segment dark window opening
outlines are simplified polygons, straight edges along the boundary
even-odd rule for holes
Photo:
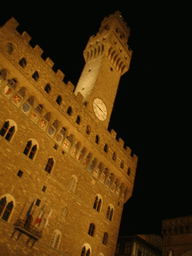
[[[40,206],[41,201],[42,200],[38,199],[36,201],[36,206]]]
[[[80,120],[80,116],[77,116],[76,123],[79,124],[80,124],[81,118]]]
[[[15,127],[13,125],[8,131],[5,137],[6,140],[10,141],[15,131]]]
[[[107,245],[108,235],[107,233],[104,233],[103,239],[102,243],[105,245]]]
[[[45,185],[44,185],[42,189],[43,192],[45,192],[47,188]]]
[[[34,145],[32,148],[30,153],[29,156],[30,159],[33,159],[37,150],[37,145]]]
[[[93,237],[95,229],[95,225],[92,223],[91,222],[88,233],[91,237],[92,235]]]
[[[128,174],[130,177],[131,172],[131,168],[129,167],[127,172],[127,176]]]
[[[91,128],[88,124],[86,131],[86,132],[89,136],[91,132]]]
[[[99,137],[100,136],[96,135],[95,141],[98,145],[99,143]]]
[[[12,210],[13,206],[13,201],[12,201],[8,203],[6,208],[3,214],[2,219],[6,221],[7,221]]]
[[[48,94],[50,93],[51,89],[51,88],[50,84],[47,84],[44,89]]]
[[[7,131],[9,126],[9,122],[7,122],[9,121],[5,122],[0,132],[0,135],[4,137],[4,136]]]
[[[26,62],[25,58],[23,58],[19,61],[19,65],[24,68],[25,68],[26,64]]]
[[[39,77],[39,75],[37,71],[36,70],[32,76],[32,78],[36,81],[38,81]]]
[[[32,142],[30,141],[29,140],[23,152],[25,155],[28,155],[30,149],[32,145]]]
[[[62,101],[62,97],[59,95],[56,100],[57,104],[60,105],[61,105]]]
[[[109,145],[105,144],[104,149],[104,150],[107,154],[108,150],[108,146]]]
[[[67,114],[71,116],[72,114],[72,107],[69,107],[67,111]]]
[[[45,168],[45,172],[46,170],[49,174],[50,173],[53,167],[54,163],[53,158],[49,158],[47,164]]]
[[[17,176],[21,178],[23,174],[23,171],[19,170],[19,173],[18,171]]]

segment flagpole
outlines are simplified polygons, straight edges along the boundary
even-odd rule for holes
[[[21,216],[28,201],[29,197],[27,197],[27,199],[23,206],[23,207],[19,216],[18,218],[19,220]]]

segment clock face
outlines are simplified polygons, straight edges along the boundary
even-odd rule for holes
[[[95,100],[94,98],[93,105],[93,109],[96,116],[100,121],[104,121],[107,117],[107,109],[104,103],[101,99],[97,98]]]

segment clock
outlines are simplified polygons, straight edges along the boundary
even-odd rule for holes
[[[96,116],[100,121],[102,121],[106,120],[107,116],[107,109],[105,104],[101,99],[97,98],[95,98],[93,102],[93,109]]]

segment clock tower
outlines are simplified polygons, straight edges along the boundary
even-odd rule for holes
[[[128,45],[128,39],[130,35],[130,29],[122,18],[121,13],[118,11],[102,20],[101,26],[98,33],[90,38],[84,51],[84,58],[86,63],[76,87],[75,94],[77,95],[79,91],[84,96],[84,103],[88,108],[95,120],[106,127],[108,127],[117,91],[120,79],[123,74],[128,71],[130,64],[132,53]]]

